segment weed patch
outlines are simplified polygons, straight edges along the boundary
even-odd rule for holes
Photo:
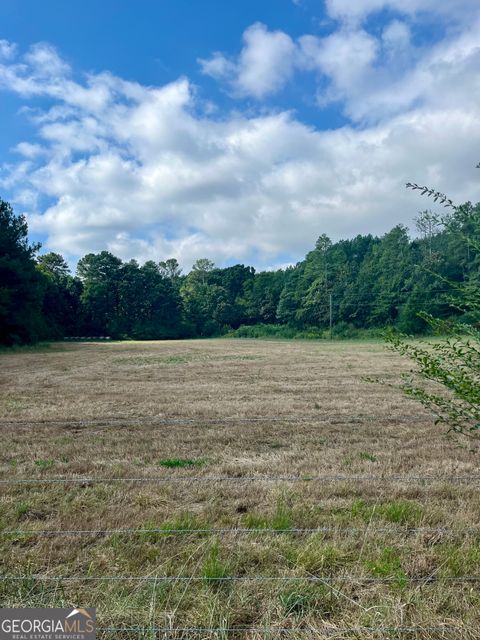
[[[268,529],[283,530],[293,528],[293,517],[291,508],[283,498],[278,499],[275,511],[271,516],[267,516],[256,513],[247,514],[244,521],[245,528],[256,529]]]
[[[360,452],[359,454],[359,458],[362,460],[371,462],[375,462],[377,461],[377,457],[367,452]]]
[[[182,468],[196,466],[202,466],[206,464],[206,460],[202,459],[195,459],[173,458],[168,459],[158,460],[158,465],[169,468]]]
[[[322,586],[298,585],[294,588],[287,589],[279,594],[279,600],[285,616],[298,618],[316,614],[324,619],[329,618],[335,609],[336,603],[336,598],[328,587]]]
[[[419,525],[423,518],[423,511],[422,507],[413,502],[401,500],[377,504],[373,504],[362,499],[357,499],[352,505],[351,512],[354,517],[359,518],[367,522],[376,519],[380,519],[395,524],[414,527]]]
[[[394,548],[387,546],[382,549],[376,558],[364,562],[365,567],[373,576],[381,578],[393,578],[398,586],[404,586],[407,581],[407,573],[403,570],[400,557],[398,553]]]
[[[55,465],[55,460],[51,459],[36,459],[35,461],[34,459],[34,464],[39,468],[43,470],[49,469]]]
[[[202,575],[206,582],[217,587],[221,586],[221,579],[229,576],[231,569],[228,563],[225,562],[220,559],[220,552],[218,543],[214,541],[207,553],[207,555],[202,568]]]

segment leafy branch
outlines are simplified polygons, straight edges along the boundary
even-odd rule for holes
[[[391,330],[385,338],[393,350],[409,359],[415,366],[409,376],[404,376],[401,387],[406,396],[416,400],[436,415],[436,422],[446,424],[450,430],[478,440],[480,429],[480,298],[478,279],[473,278],[461,284],[448,282],[457,296],[450,296],[450,304],[458,309],[470,312],[473,319],[469,324],[441,320],[424,313],[417,314],[431,327],[433,332],[447,337],[435,343],[415,343],[406,336]],[[413,183],[407,183],[406,187],[418,191],[440,203],[455,210],[456,216],[435,219],[448,231],[459,233],[466,243],[479,251],[480,243],[466,234],[462,225],[462,208],[454,205],[453,201],[444,194],[433,189]]]
[[[421,195],[426,195],[429,197],[433,197],[434,202],[438,202],[446,207],[450,207],[456,209],[457,207],[450,198],[449,198],[444,194],[440,192],[426,186],[421,186],[415,183],[408,182],[405,187],[413,190],[417,190],[421,191]]]

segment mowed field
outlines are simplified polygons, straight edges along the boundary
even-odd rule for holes
[[[221,339],[204,341],[55,344],[49,348],[0,354],[0,602],[1,606],[95,606],[101,638],[480,638],[480,523],[480,460],[459,437],[449,437],[421,407],[390,387],[365,381],[367,375],[395,381],[410,365],[378,343],[328,342],[280,342]]]

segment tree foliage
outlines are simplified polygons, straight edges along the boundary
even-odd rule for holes
[[[431,196],[453,210],[451,215],[440,217],[422,215],[422,231],[426,231],[430,248],[435,227],[440,227],[457,239],[450,245],[456,250],[457,266],[461,268],[464,278],[460,282],[448,276],[440,277],[441,282],[449,289],[447,299],[449,306],[462,314],[462,321],[455,319],[446,321],[424,311],[417,314],[435,333],[449,337],[425,344],[411,341],[405,336],[393,331],[389,333],[387,339],[393,349],[411,360],[416,366],[409,376],[405,376],[402,387],[406,395],[417,400],[436,414],[438,422],[445,424],[452,430],[478,440],[480,427],[480,276],[479,268],[480,246],[480,209],[469,204],[457,208],[445,195],[423,186],[421,194]],[[419,189],[417,185],[407,184],[408,188]],[[458,271],[454,271],[452,276],[459,276]],[[437,265],[433,262],[432,269]]]
[[[3,202],[0,219],[0,316],[1,340],[6,344],[67,336],[109,336],[113,338],[154,339],[212,336],[254,325],[283,327],[286,333],[318,336],[328,331],[331,310],[334,336],[347,336],[363,330],[375,331],[391,325],[406,333],[421,334],[432,330],[425,314],[450,322],[470,322],[473,311],[451,301],[453,288],[473,285],[479,281],[479,252],[475,245],[480,239],[480,206],[469,203],[455,209],[445,225],[428,212],[418,214],[418,237],[411,238],[406,228],[399,224],[379,238],[370,234],[334,242],[324,234],[312,240],[313,249],[297,264],[283,269],[256,272],[252,267],[240,264],[219,268],[208,258],[198,259],[189,273],[183,274],[175,257],[141,264],[134,260],[124,261],[107,251],[86,254],[78,263],[76,275],[72,274],[65,259],[55,252],[37,256],[38,246],[28,244],[26,220],[15,216],[8,204]]]
[[[480,427],[480,332],[475,328],[436,322],[433,317],[424,315],[425,321],[443,333],[447,331],[450,337],[426,346],[409,341],[403,336],[392,332],[387,338],[390,344],[396,351],[410,359],[416,366],[416,370],[404,379],[403,388],[406,395],[417,400],[437,416],[437,422],[447,425],[450,430],[477,438]],[[426,382],[433,383],[430,387]]]
[[[22,216],[16,216],[8,203],[0,199],[0,342],[8,345],[35,342],[45,336],[45,324],[41,309],[44,294],[45,284],[41,274],[36,268],[35,257],[40,245],[29,244],[27,235],[28,231],[26,219]]]

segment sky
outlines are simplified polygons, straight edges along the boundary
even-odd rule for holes
[[[175,256],[187,272],[197,258],[208,257],[219,266],[243,263],[267,270],[301,260],[323,232],[335,240],[363,233],[382,234],[400,222],[409,226],[419,211],[434,205],[404,187],[409,180],[441,190],[458,202],[479,201],[480,172],[475,167],[480,160],[480,0],[159,0],[0,0],[0,196],[28,219],[30,239],[42,242],[42,250],[62,253],[72,265],[86,253],[108,250],[125,260],[163,260]]]

